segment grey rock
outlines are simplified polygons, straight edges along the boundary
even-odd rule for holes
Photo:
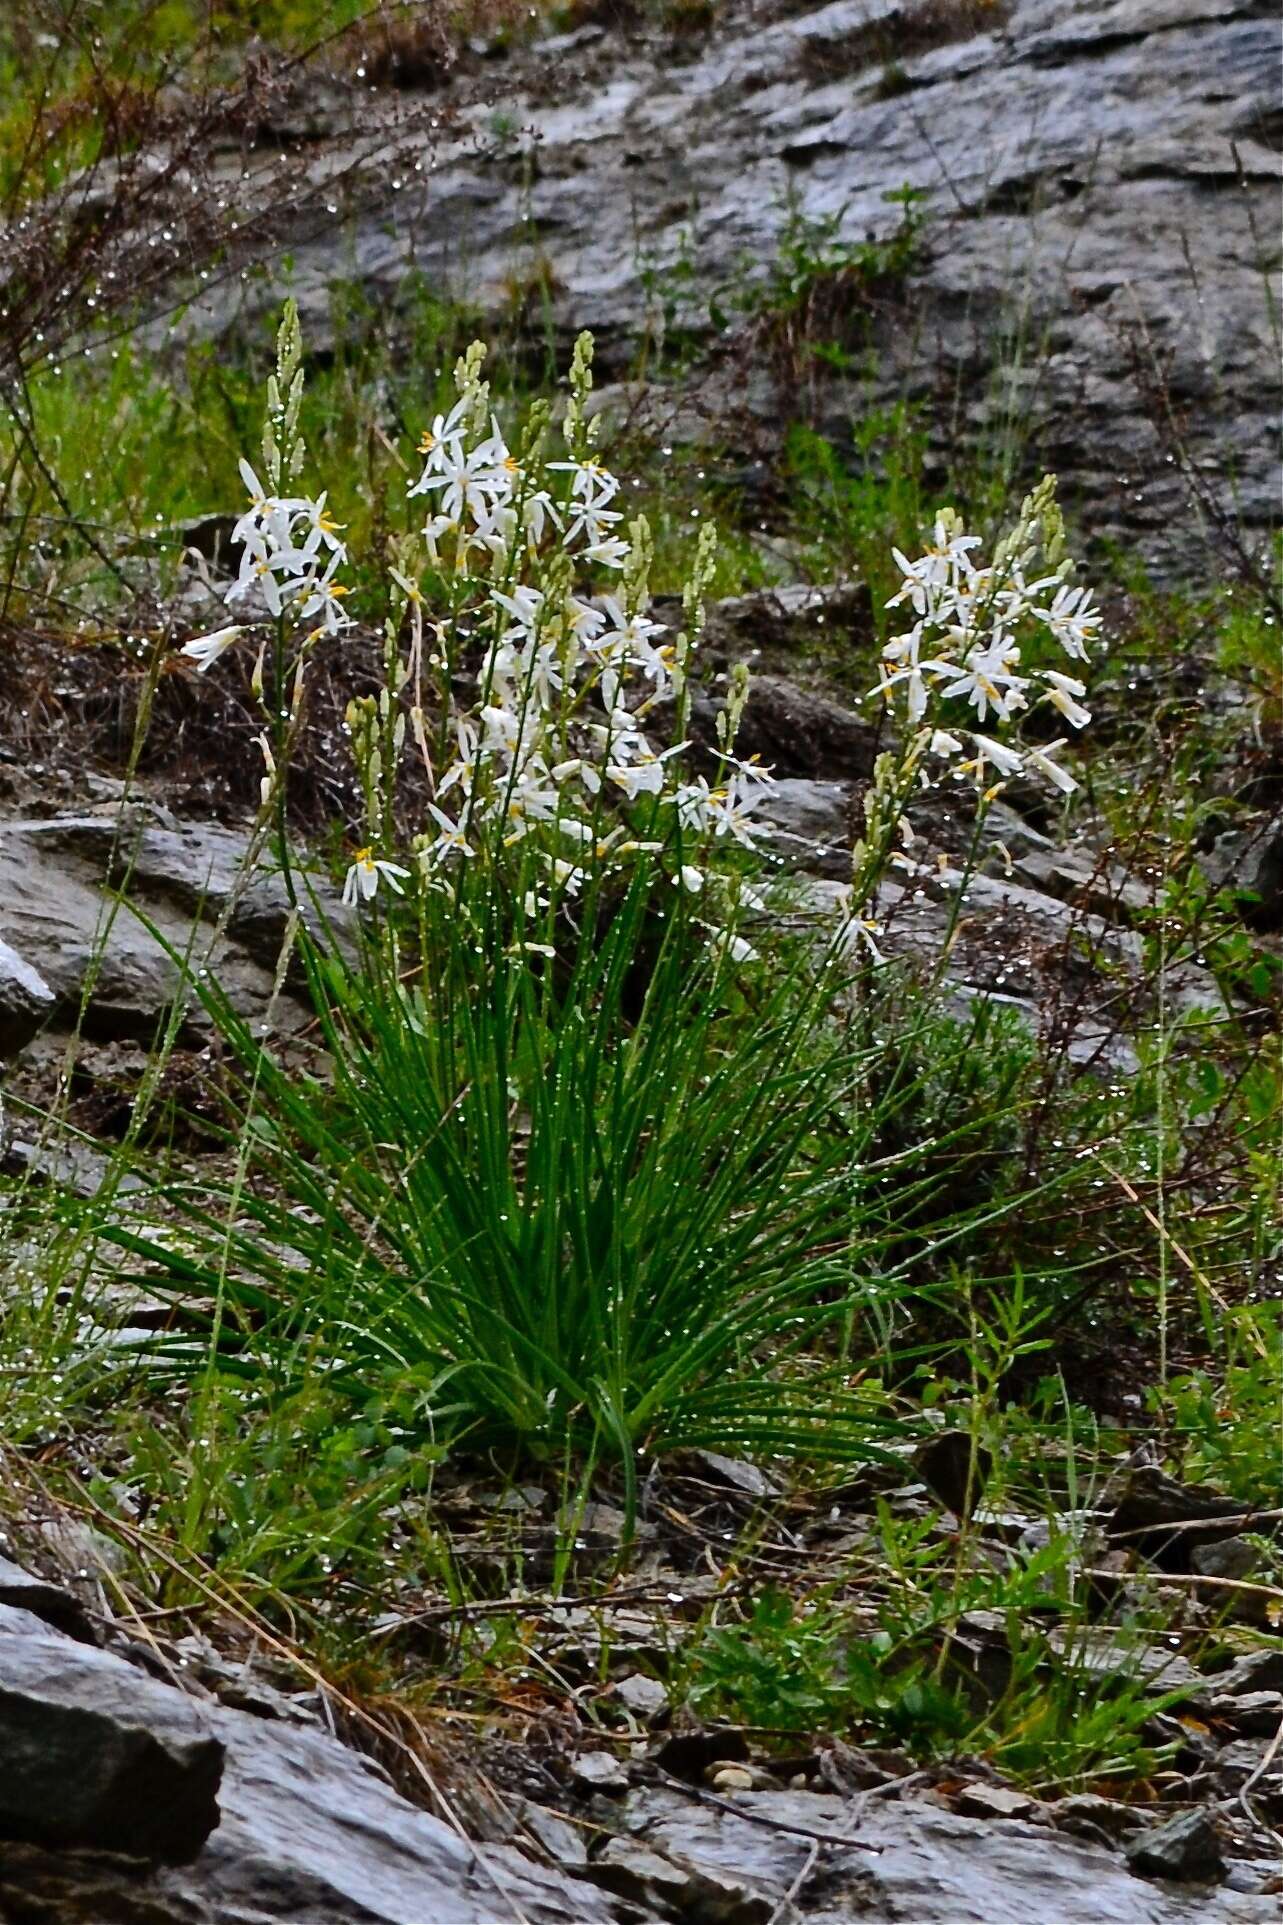
[[[720,752],[716,723],[725,701],[725,675],[709,672],[720,660],[752,662],[752,677],[735,745],[740,758],[756,757],[778,777],[828,777],[847,782],[870,775],[879,744],[878,730],[831,694],[777,674],[760,672],[754,661],[759,651],[734,640],[721,657],[701,644],[686,737],[714,759]],[[709,608],[710,628],[717,625],[726,611],[758,606],[763,597],[730,598]],[[667,697],[649,710],[652,726],[671,735],[672,701]],[[801,639],[796,648],[795,673],[804,667]],[[656,613],[666,613],[660,600],[656,600]],[[674,626],[680,617],[674,610],[670,616]]]
[[[1278,1864],[1276,1859],[1263,1859],[1254,1861],[1236,1861],[1228,1866],[1223,1882],[1226,1890],[1253,1894],[1266,1893],[1278,1893],[1280,1889]]]
[[[47,1695],[38,1665],[26,1676],[0,1685],[0,1833],[52,1848],[109,1850],[177,1865],[195,1858],[219,1821],[217,1794],[223,1766],[224,1746],[213,1736],[160,1738],[135,1720],[126,1701],[107,1710]]]
[[[609,1838],[591,1866],[592,1875],[598,1884],[639,1906],[663,1908],[665,1916],[690,1910],[690,1898],[698,1886],[698,1874],[663,1854],[630,1837]]]
[[[1215,1769],[1217,1778],[1227,1790],[1237,1792],[1250,1778],[1253,1782],[1253,1796],[1273,1803],[1283,1791],[1283,1763],[1276,1752],[1271,1758],[1268,1746],[1250,1738],[1241,1738],[1223,1747],[1216,1756]]]
[[[960,1519],[969,1516],[980,1499],[993,1468],[993,1453],[978,1439],[962,1430],[945,1430],[930,1438],[917,1449],[913,1459],[914,1467],[935,1496]]]
[[[768,859],[785,871],[800,871],[841,880],[849,876],[851,865],[851,814],[855,791],[849,783],[786,777],[777,781],[755,810],[753,820],[767,830],[759,841]]]
[[[1200,1709],[1206,1716],[1232,1725],[1246,1737],[1270,1737],[1283,1723],[1283,1693],[1268,1690],[1239,1693],[1207,1694],[1200,1699]]]
[[[1283,817],[1277,816],[1251,829],[1231,829],[1221,834],[1211,848],[1199,854],[1199,866],[1214,888],[1226,888],[1242,897],[1242,919],[1256,930],[1273,931],[1283,926]]]
[[[1142,1643],[1117,1634],[1104,1626],[1081,1625],[1068,1627],[1054,1626],[1048,1634],[1048,1646],[1067,1667],[1093,1678],[1125,1678],[1158,1695],[1177,1690],[1197,1691],[1206,1681],[1188,1660],[1162,1645]]]
[[[1150,1007],[1141,935],[1004,876],[973,872],[967,880],[954,866],[933,870],[923,864],[905,881],[888,879],[879,884],[877,907],[884,933],[877,939],[884,951],[927,973],[936,970],[946,938],[950,941],[947,980],[959,998],[1011,1004],[1036,1030],[1041,1013],[1057,1006],[1058,992],[1067,992],[1073,1007],[1073,1029],[1067,1046],[1071,1060],[1101,1064],[1125,1071],[1136,1063],[1125,1033],[1129,1021],[1122,987],[1130,983],[1140,1009]],[[1169,1010],[1225,1012],[1225,1005],[1214,979],[1204,969],[1185,963],[1169,974],[1165,987]]]
[[[1061,1925],[1223,1925],[1223,1921],[1263,1921],[1270,1917],[1270,1900],[1212,1890],[1187,1895],[1171,1887],[1159,1889],[1131,1875],[1114,1850],[1014,1818],[1000,1824],[966,1817],[927,1802],[869,1803],[828,1794],[796,1791],[734,1794],[734,1812],[704,1804],[664,1787],[632,1792],[623,1809],[626,1837],[649,1856],[635,1862],[639,1881],[629,1894],[654,1903],[669,1876],[666,1866],[734,1882],[777,1907],[787,1892],[811,1925],[845,1925],[853,1916],[872,1925],[912,1920],[914,1925],[1026,1925],[1033,1920],[1055,1920]],[[605,1863],[630,1864],[622,1839],[605,1854]]]
[[[764,683],[780,676],[794,692],[798,675],[812,676],[818,660],[838,667],[850,643],[868,639],[873,634],[872,601],[867,584],[840,580],[823,584],[792,582],[722,599],[708,606],[697,660],[723,670],[732,661],[745,660]],[[867,724],[839,710],[834,722],[838,739],[853,745],[857,729],[871,735]],[[682,616],[679,596],[659,596],[654,603],[658,617],[677,627]],[[764,707],[774,698],[762,694]],[[822,720],[817,710],[812,719]]]
[[[239,1013],[255,1017],[273,1003],[274,980],[290,906],[279,874],[257,874],[232,902],[250,847],[245,834],[210,824],[167,825],[141,805],[128,811],[13,820],[0,825],[0,892],[25,957],[36,958],[47,996],[40,1013],[96,1039],[149,1042],[180,998],[182,1032],[198,1039],[209,1027],[191,976],[208,970]],[[354,921],[324,879],[308,876],[302,919],[332,932],[343,955],[354,954]],[[278,999],[273,1010],[277,1028],[290,1029],[300,1018]],[[4,1034],[6,1000],[4,962],[0,954],[0,1039]],[[15,1005],[15,1020],[31,1034],[30,1019]],[[227,931],[211,927],[230,908]],[[123,903],[107,891],[124,888]]]
[[[285,935],[291,900],[283,876],[247,833],[207,822],[155,827],[138,811],[132,820],[106,816],[57,816],[45,821],[10,823],[9,832],[37,846],[68,852],[91,863],[103,882],[126,889],[131,898],[150,903],[166,902],[208,921],[221,917],[231,902],[230,932],[256,960],[274,969]],[[355,917],[326,879],[305,868],[294,879],[301,917],[314,933],[334,935],[350,954],[356,926]]]
[[[184,1670],[184,1689],[200,1688],[217,1698],[219,1702],[261,1718],[313,1725],[318,1719],[316,1693],[292,1695],[278,1688],[253,1660],[232,1662],[204,1639],[194,1634],[177,1640],[168,1649]]]
[[[516,53],[504,64],[503,107],[521,133],[515,146],[490,137],[494,85],[460,79],[442,97],[455,110],[418,180],[370,179],[353,233],[304,239],[293,251],[290,280],[314,344],[330,336],[329,284],[338,265],[384,307],[398,300],[412,259],[430,284],[497,315],[510,309],[513,274],[540,270],[557,330],[595,329],[606,373],[629,365],[641,329],[661,330],[666,295],[678,326],[714,337],[705,290],[763,287],[791,222],[829,223],[837,240],[887,239],[901,217],[885,196],[908,182],[929,192],[936,221],[903,302],[877,293],[866,309],[878,356],[872,396],[862,354],[854,373],[810,371],[822,424],[839,438],[883,396],[946,403],[948,429],[999,434],[1013,408],[1042,423],[1042,450],[1096,532],[1126,535],[1159,564],[1190,571],[1193,554],[1184,536],[1185,471],[1257,538],[1276,518],[1277,365],[1266,282],[1277,221],[1279,43],[1273,10],[1256,0],[1016,0],[991,16],[970,8],[914,41],[902,0],[830,0],[830,4],[760,10],[736,0],[673,57],[672,30],[659,19],[565,50],[557,39]],[[712,371],[724,405],[685,407],[724,440],[726,419],[745,409],[774,437],[782,401],[764,355]],[[274,286],[213,289],[191,305],[182,329],[215,334],[278,300]],[[1144,391],[1158,377],[1182,430],[1182,458],[1161,439]],[[340,164],[352,141],[341,113],[315,157],[318,177]]]
[[[535,1925],[604,1921],[613,1915],[608,1899],[588,1885],[543,1869],[510,1847],[477,1847],[398,1795],[380,1771],[321,1731],[262,1719],[180,1691],[115,1656],[62,1638],[28,1613],[0,1609],[0,1703],[15,1695],[51,1714],[92,1716],[109,1727],[138,1732],[176,1758],[224,1753],[218,1824],[191,1865],[155,1867],[148,1872],[119,1859],[85,1859],[63,1848],[6,1849],[0,1862],[0,1897],[14,1914],[24,1893],[43,1894],[46,1916],[149,1921],[149,1925],[268,1925],[287,1917],[298,1925],[406,1925],[413,1919],[440,1925],[489,1925],[500,1917],[523,1914]],[[7,1760],[0,1752],[0,1781],[9,1795]]]
[[[713,1483],[753,1498],[764,1498],[779,1494],[781,1487],[756,1464],[749,1461],[731,1457],[709,1449],[698,1448],[691,1451],[690,1455],[702,1474]]]
[[[1254,1545],[1242,1536],[1235,1536],[1208,1543],[1196,1543],[1189,1553],[1190,1570],[1197,1575],[1230,1579],[1249,1579],[1260,1567],[1260,1553]]]
[[[1144,1828],[1148,1822],[1144,1813],[1127,1804],[1092,1793],[1077,1793],[1060,1799],[1052,1806],[1050,1815],[1057,1828],[1072,1831],[1082,1831],[1086,1835],[1101,1833],[1108,1839],[1120,1840]]]
[[[1261,1692],[1283,1692],[1283,1649],[1265,1648],[1245,1655],[1223,1671],[1212,1674],[1204,1683],[1208,1691],[1217,1697],[1240,1697]]]
[[[584,1792],[600,1792],[611,1796],[622,1795],[628,1788],[629,1780],[626,1767],[612,1752],[604,1751],[581,1752],[571,1763],[571,1776],[577,1788]]]
[[[618,1681],[612,1689],[612,1696],[636,1716],[647,1721],[659,1718],[668,1708],[669,1698],[667,1689],[659,1680],[642,1673],[635,1673]]]
[[[707,1920],[716,1925],[768,1925],[775,1908],[769,1891],[732,1869],[667,1855],[620,1836],[609,1841],[594,1868],[600,1883],[639,1904],[664,1907],[666,1914],[694,1921]]]
[[[8,943],[0,939],[0,1056],[11,1057],[20,1051],[39,1030],[52,1013],[56,1004],[54,992],[35,969]]]
[[[111,1158],[72,1138],[34,1141],[15,1137],[4,1147],[4,1168],[23,1172],[85,1197],[95,1197],[111,1177],[117,1194],[131,1193],[143,1187],[141,1179],[128,1173],[121,1174],[114,1168]]]
[[[80,1599],[64,1587],[28,1572],[4,1556],[0,1556],[0,1605],[28,1613],[78,1641],[89,1643],[98,1642],[93,1626]]]
[[[141,897],[168,899],[183,908],[214,916],[220,912],[235,885],[248,852],[248,837],[217,825],[193,824],[176,827],[152,827],[144,809],[136,808],[122,818],[112,814],[58,815],[48,818],[8,823],[5,832],[43,854],[53,850],[83,858],[103,880]]]
[[[1134,1838],[1125,1847],[1128,1864],[1139,1876],[1181,1881],[1203,1881],[1219,1878],[1224,1869],[1224,1860],[1217,1831],[1208,1813],[1200,1808],[1180,1813],[1163,1824]]]
[[[956,1809],[965,1815],[1004,1821],[1015,1819],[1033,1820],[1041,1811],[1038,1801],[1029,1795],[1006,1786],[973,1781],[957,1793],[955,1800]]]
[[[1015,865],[1020,876],[1044,893],[1100,917],[1104,922],[1129,924],[1137,917],[1155,909],[1157,883],[1141,881],[1116,865],[1094,862],[1072,852],[1033,850],[1021,856]]]
[[[559,1866],[575,1872],[583,1871],[588,1861],[587,1851],[580,1829],[555,1812],[526,1799],[516,1804],[514,1816],[521,1829]]]
[[[835,778],[846,782],[871,775],[879,738],[874,727],[832,697],[797,685],[776,675],[756,674],[750,683],[748,698],[736,740],[737,754],[756,757],[780,774]]]
[[[1235,1524],[1225,1520],[1241,1518],[1242,1506],[1239,1501],[1203,1487],[1185,1485],[1150,1463],[1126,1464],[1112,1476],[1106,1491],[1113,1504],[1109,1533],[1138,1545],[1145,1551],[1167,1548],[1172,1525],[1181,1525],[1181,1536],[1187,1547],[1202,1541],[1213,1541],[1235,1535]]]
[[[276,970],[286,938],[291,906],[283,881],[276,875],[254,880],[238,899],[230,921],[230,933],[258,963]],[[309,874],[296,882],[297,914],[302,926],[325,947],[335,949],[349,964],[355,961],[357,952],[355,912],[341,903],[338,892]],[[289,978],[296,983],[302,980],[301,962],[295,952]]]
[[[737,754],[756,757],[781,775],[826,776],[848,781],[870,776],[880,739],[874,725],[829,693],[802,685],[777,673],[763,672],[754,664],[746,703],[736,741]],[[721,614],[758,598],[738,598],[717,603],[709,612],[714,623]],[[753,663],[757,650],[747,649],[730,657]],[[800,640],[794,674],[805,661]]]

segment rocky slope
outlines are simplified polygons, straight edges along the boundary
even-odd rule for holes
[[[395,301],[411,264],[437,289],[499,314],[526,300],[539,328],[594,328],[607,364],[629,366],[639,333],[661,314],[712,339],[707,300],[763,281],[790,223],[830,222],[843,240],[889,236],[901,217],[886,195],[908,184],[927,193],[926,251],[899,300],[873,310],[877,395],[931,400],[943,433],[984,432],[998,449],[1020,422],[1040,422],[1042,450],[1097,531],[1121,533],[1167,564],[1186,562],[1191,489],[1205,524],[1233,506],[1253,540],[1277,511],[1278,323],[1268,284],[1276,272],[1282,118],[1276,8],[1259,0],[839,0],[822,6],[734,0],[715,8],[591,25],[459,69],[417,173],[400,148],[373,182],[350,232],[298,247],[289,267],[315,338],[323,336],[334,272],[352,273],[379,302]],[[710,402],[720,438],[735,438],[731,404],[771,428],[778,400],[761,360],[726,372]],[[377,95],[307,121],[319,169],[336,166],[361,117],[382,112]],[[818,412],[837,435],[870,397],[865,372],[827,379]],[[228,326],[242,301],[276,298],[265,287],[211,293],[185,324],[203,332]]]
[[[1143,1812],[1096,1796],[1052,1806],[982,1779],[932,1791],[929,1772],[844,1793],[748,1787],[755,1774],[742,1768],[713,1774],[717,1794],[672,1771],[629,1770],[607,1749],[580,1752],[572,1772],[583,1796],[575,1822],[527,1799],[512,1810],[514,1837],[542,1846],[544,1865],[510,1842],[473,1843],[457,1828],[406,1801],[377,1762],[335,1741],[327,1693],[281,1690],[253,1662],[229,1663],[198,1638],[138,1641],[85,1601],[87,1570],[69,1588],[0,1557],[0,1917],[114,1925],[490,1925],[793,1925],[793,1920],[1005,1925],[1049,1916],[1133,1925],[1264,1921],[1277,1915],[1265,1865],[1237,1864],[1229,1878],[1221,1844],[1233,1827],[1191,1807],[1160,1826]],[[77,1559],[94,1558],[93,1534],[80,1533]],[[1266,1691],[1267,1716],[1277,1716],[1278,1693]],[[1241,1688],[1267,1678],[1258,1663]]]

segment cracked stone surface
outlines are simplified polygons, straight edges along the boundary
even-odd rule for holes
[[[680,326],[712,337],[707,292],[764,280],[790,215],[833,223],[843,240],[889,236],[901,215],[885,196],[909,183],[930,193],[929,256],[900,303],[876,320],[877,375],[832,379],[819,412],[838,439],[871,399],[908,397],[936,403],[942,433],[998,431],[1011,408],[1043,420],[1041,454],[1097,533],[1124,533],[1160,565],[1191,565],[1176,519],[1186,498],[1178,466],[1156,436],[1141,391],[1161,369],[1194,473],[1258,535],[1277,512],[1278,354],[1267,283],[1276,270],[1283,119],[1277,8],[1260,0],[1026,0],[963,8],[926,33],[922,10],[895,0],[836,0],[818,7],[731,0],[706,30],[588,25],[463,72],[441,91],[443,121],[418,175],[373,178],[348,236],[299,247],[289,277],[314,342],[329,333],[329,283],[337,263],[383,304],[395,303],[411,262],[431,285],[496,315],[510,310],[513,286],[538,273],[560,335],[592,327],[605,371],[625,369],[666,274],[687,260],[695,275],[677,288]],[[779,402],[761,358],[727,371],[719,416],[746,404],[770,430]],[[268,285],[247,295],[220,289],[191,308],[183,327],[207,334],[231,326],[244,300],[270,306],[280,291]],[[342,155],[346,107],[336,107],[313,164],[324,169]]]

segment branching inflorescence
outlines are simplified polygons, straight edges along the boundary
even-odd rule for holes
[[[737,853],[758,850],[756,811],[774,788],[770,771],[734,752],[749,681],[742,667],[732,671],[712,774],[692,773],[685,760],[689,667],[701,633],[717,535],[706,525],[683,596],[683,623],[673,635],[650,614],[651,537],[645,517],[624,518],[620,482],[596,454],[598,418],[588,416],[593,342],[585,333],[575,346],[557,459],[548,405],[535,404],[515,451],[492,410],[479,342],[456,365],[457,400],[421,437],[422,470],[406,490],[429,511],[392,566],[384,689],[349,705],[348,722],[366,801],[367,836],[348,869],[344,896],[352,904],[411,881],[444,890],[461,863],[506,867],[528,918],[575,899],[588,880],[652,855],[738,961],[755,954],[736,927],[741,909],[762,907]],[[911,794],[945,772],[972,781],[986,804],[1012,776],[1034,774],[1066,793],[1077,785],[1060,760],[1065,740],[1017,747],[1003,736],[1021,709],[1048,703],[1076,730],[1090,721],[1077,675],[1022,660],[1049,639],[1077,666],[1100,627],[1087,590],[1074,586],[1051,476],[1027,497],[1015,526],[984,565],[953,509],[940,511],[927,552],[914,561],[894,551],[904,582],[890,605],[907,604],[914,623],[886,645],[877,692],[904,720],[900,754],[881,758],[866,804],[867,835],[856,847],[849,917],[877,958],[867,906],[888,863],[909,866]],[[280,793],[314,644],[353,626],[345,607],[347,551],[326,499],[290,492],[300,466],[301,341],[292,307],[283,320],[259,473],[240,462],[251,503],[236,525],[241,568],[225,599],[247,618],[190,641],[184,651],[203,673],[258,620],[264,632],[254,683],[272,726],[262,735],[264,808]],[[408,735],[428,772],[428,819],[408,849],[393,849],[393,794]],[[675,741],[657,748],[647,727],[658,705],[676,719]],[[263,696],[269,623],[275,630],[273,700]]]

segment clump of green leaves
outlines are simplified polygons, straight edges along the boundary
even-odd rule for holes
[[[1163,1421],[1173,1462],[1180,1475],[1192,1482],[1209,1484],[1251,1507],[1277,1506],[1279,1493],[1278,1469],[1283,1445],[1283,1316],[1277,1303],[1242,1305],[1220,1319],[1224,1360],[1221,1367],[1190,1370],[1170,1378],[1164,1390],[1154,1391],[1149,1402]]]
[[[976,1673],[943,1624],[924,1631],[886,1628],[898,1615],[894,1603],[883,1608],[884,1628],[867,1633],[850,1607],[823,1598],[801,1606],[783,1592],[766,1591],[740,1623],[709,1627],[686,1659],[682,1682],[692,1707],[704,1714],[747,1724],[783,1739],[829,1734],[906,1746],[917,1757],[980,1755],[1011,1776],[1050,1788],[1134,1775],[1153,1768],[1155,1753],[1142,1734],[1156,1701],[1125,1673],[1103,1681],[1068,1653],[1059,1656],[1018,1608],[1007,1613],[1007,1650],[994,1653],[992,1677]]]

